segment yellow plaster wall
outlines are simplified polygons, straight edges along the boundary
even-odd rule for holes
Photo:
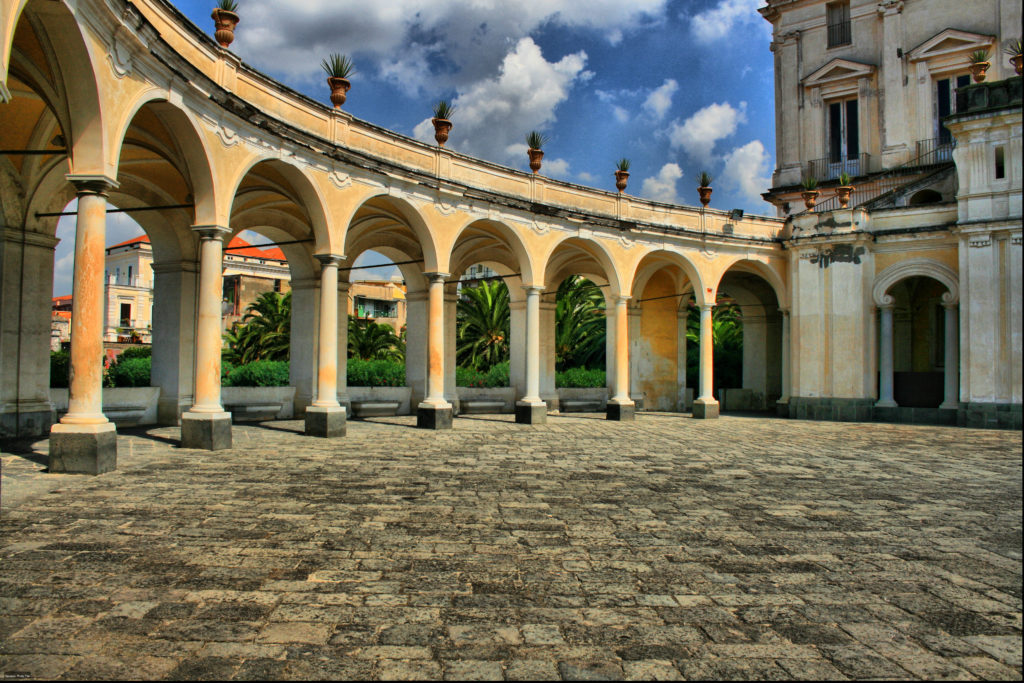
[[[638,347],[635,351],[639,354],[640,372],[639,390],[644,394],[645,408],[660,410],[675,410],[678,392],[677,381],[677,320],[676,309],[680,299],[672,297],[641,302],[641,331]],[[673,279],[663,270],[652,276],[643,292],[642,298],[669,297],[677,293]]]

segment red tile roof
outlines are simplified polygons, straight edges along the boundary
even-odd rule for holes
[[[242,256],[249,258],[256,258],[281,261],[287,261],[286,257],[282,250],[276,247],[272,247],[264,249],[252,245],[246,241],[236,236],[231,241],[228,246],[231,251],[224,252],[228,254]],[[107,250],[137,243],[149,243],[150,240],[146,234],[138,237],[130,239],[108,247]]]

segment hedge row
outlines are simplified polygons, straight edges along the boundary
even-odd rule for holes
[[[505,387],[509,386],[509,362],[506,361],[495,365],[485,372],[478,371],[470,368],[456,367],[456,385],[462,387],[484,388]]]
[[[606,378],[606,371],[601,369],[574,368],[570,368],[556,373],[556,387],[563,388],[590,388],[605,387],[607,383]]]

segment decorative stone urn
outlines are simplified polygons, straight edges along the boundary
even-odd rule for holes
[[[213,10],[211,16],[215,23],[215,29],[214,36],[221,47],[228,48],[234,39],[234,31],[240,19],[237,13],[230,11],[217,8]]]
[[[1022,65],[1024,65],[1024,55],[1017,53],[1019,54],[1011,55],[1009,61],[1014,67],[1016,75],[1020,76],[1022,73]]]
[[[711,194],[713,190],[710,186],[700,186],[696,189],[698,189],[701,204],[705,207],[710,203]]]
[[[805,206],[808,210],[812,210],[816,205],[818,197],[820,193],[818,190],[802,191],[802,198],[805,204]]]
[[[629,171],[616,170],[615,173],[616,182],[616,186],[617,190],[621,193],[626,189],[629,175]]]
[[[532,148],[528,148],[529,161],[529,166],[534,174],[538,173],[541,167],[544,154],[543,150]]]
[[[987,60],[982,62],[975,62],[970,64],[969,66],[974,82],[979,83],[985,81],[987,71],[991,65]]]
[[[349,79],[338,77],[328,77],[327,82],[331,90],[330,99],[335,109],[340,109],[342,105],[346,102],[348,92],[351,86]]]
[[[847,208],[850,200],[851,194],[854,189],[854,187],[850,185],[844,185],[836,187],[836,194],[841,208]]]
[[[449,134],[452,127],[452,123],[449,119],[439,118],[431,118],[435,131],[435,139],[440,147],[444,147],[449,138]]]

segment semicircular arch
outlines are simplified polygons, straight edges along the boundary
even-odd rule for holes
[[[931,259],[923,258],[915,258],[899,262],[888,267],[876,276],[872,290],[872,295],[875,305],[880,307],[893,305],[895,301],[894,297],[887,292],[890,288],[902,280],[912,277],[919,276],[928,277],[938,281],[946,287],[947,292],[941,296],[944,304],[957,304],[959,300],[959,292],[958,275],[954,270],[945,264]]]

